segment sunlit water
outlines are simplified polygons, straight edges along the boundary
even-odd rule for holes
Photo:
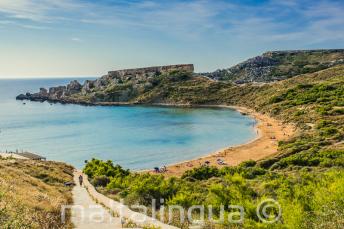
[[[25,106],[22,101],[16,101],[15,96],[21,93],[38,91],[39,87],[46,87],[67,84],[71,79],[32,79],[30,80],[0,80],[0,151],[11,150],[26,150],[44,156],[49,160],[63,161],[81,168],[86,160],[93,158],[109,159],[127,168],[134,169],[145,169],[177,162],[198,157],[228,146],[244,143],[254,138],[256,134],[253,128],[255,121],[231,109],[189,108],[132,106],[98,107],[88,107],[77,105],[66,105],[35,102],[26,102]]]

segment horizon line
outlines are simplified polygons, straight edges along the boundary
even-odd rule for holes
[[[81,75],[74,75],[76,76],[68,75],[58,75],[45,76],[41,75],[39,76],[26,76],[28,77],[22,76],[0,76],[0,80],[7,80],[24,79],[57,79],[80,78],[98,78],[102,76]]]

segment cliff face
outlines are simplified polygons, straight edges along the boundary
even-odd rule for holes
[[[237,83],[260,82],[270,82],[289,78],[300,74],[316,72],[336,65],[344,63],[344,49],[336,49],[332,50],[306,50],[284,51],[273,51],[267,52],[261,55],[247,60],[230,68],[218,70],[211,73],[203,73],[203,75],[216,80],[226,80],[233,81]]]
[[[72,81],[66,86],[62,86],[52,87],[48,89],[43,88],[42,87],[38,93],[28,93],[19,95],[16,99],[19,100],[46,101],[46,100],[70,103],[71,102],[81,102],[86,101],[91,103],[96,102],[126,102],[131,98],[141,93],[145,92],[153,87],[157,77],[161,75],[168,74],[175,72],[183,72],[191,75],[194,70],[194,66],[191,64],[184,64],[180,65],[158,66],[152,67],[120,70],[107,72],[109,73],[95,80],[86,80],[82,86],[77,80]]]

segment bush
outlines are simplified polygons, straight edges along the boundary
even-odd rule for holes
[[[256,161],[252,160],[247,160],[249,161],[245,161],[241,163],[240,163],[239,167],[248,168],[248,167],[252,167],[256,165]]]
[[[266,159],[259,162],[258,165],[263,168],[266,169],[270,168],[273,164],[277,162],[279,160],[276,158],[269,158],[271,159]]]
[[[321,131],[321,135],[325,137],[330,137],[338,133],[338,130],[334,127],[324,127],[326,128],[322,128]]]
[[[191,178],[191,179],[200,180],[204,180],[208,179],[212,177],[216,177],[220,176],[220,173],[218,168],[214,167],[202,166],[204,167],[196,168],[187,171],[182,175],[182,179]]]
[[[100,160],[96,159],[92,159],[92,160],[88,162],[83,170],[84,173],[88,175],[88,177],[92,179],[96,176],[118,177],[124,177],[129,175],[129,170],[125,170],[120,166],[118,165],[114,166],[111,160],[105,161],[107,162]]]
[[[190,78],[191,76],[189,72],[181,71],[173,71],[169,73],[168,78],[169,79],[174,82],[183,81],[184,81]]]
[[[98,176],[94,177],[91,181],[92,184],[96,187],[100,186],[103,187],[107,186],[110,181],[110,178],[106,176],[102,175],[103,176]]]

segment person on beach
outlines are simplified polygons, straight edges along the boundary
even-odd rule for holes
[[[81,175],[80,174],[79,179],[80,186],[82,186],[83,180],[83,176]]]

